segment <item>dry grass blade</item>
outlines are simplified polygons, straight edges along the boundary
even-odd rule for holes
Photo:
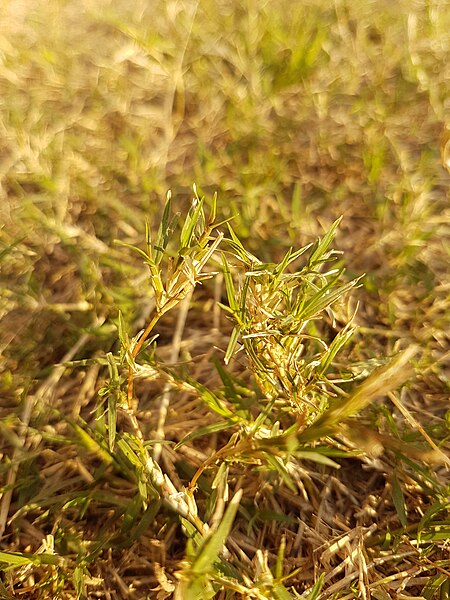
[[[386,395],[400,386],[411,376],[410,361],[418,352],[418,347],[412,346],[397,355],[391,362],[377,370],[347,398],[340,401],[330,408],[305,431],[300,434],[300,440],[309,441],[330,435],[339,430],[339,425],[351,416],[356,414],[369,405],[375,399]]]

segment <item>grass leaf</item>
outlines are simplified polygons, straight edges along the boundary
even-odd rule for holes
[[[395,508],[400,521],[403,527],[406,527],[408,522],[407,514],[407,510],[404,495],[395,472],[394,472],[391,479],[392,489],[392,496]]]
[[[197,576],[210,572],[214,563],[218,558],[228,536],[234,521],[242,495],[242,490],[238,490],[232,498],[217,529],[210,534],[202,543],[200,547],[197,555],[190,568],[192,575]]]

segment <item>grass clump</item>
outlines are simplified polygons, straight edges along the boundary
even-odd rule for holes
[[[254,548],[261,573],[231,550],[235,545],[232,527],[246,528],[257,517],[245,492],[250,483],[239,472],[243,465],[253,465],[267,483],[259,501],[265,502],[281,485],[295,494],[304,487],[304,464],[313,463],[332,468],[340,468],[333,458],[359,455],[349,418],[377,398],[396,388],[406,377],[405,367],[417,350],[412,347],[349,392],[344,390],[350,383],[334,372],[334,360],[340,349],[346,345],[353,331],[349,323],[336,332],[335,307],[359,281],[342,282],[343,268],[328,269],[337,254],[330,249],[339,221],[314,245],[287,253],[280,264],[263,263],[245,249],[229,224],[229,239],[222,234],[211,235],[215,227],[216,199],[208,219],[203,212],[204,200],[196,196],[180,231],[177,247],[172,246],[176,228],[170,214],[171,198],[168,194],[159,232],[154,243],[148,227],[146,252],[138,250],[149,269],[156,305],[146,329],[130,341],[119,316],[121,353],[108,356],[110,381],[100,394],[107,398],[107,410],[93,431],[82,434],[95,437],[107,456],[106,462],[137,485],[138,495],[118,520],[137,543],[144,527],[150,527],[148,513],[152,519],[168,510],[178,516],[186,543],[186,553],[172,581],[164,580],[175,598],[214,598],[221,590],[257,598],[290,597],[297,571],[285,573],[282,559],[286,540],[282,537],[278,565],[270,565],[268,554]],[[245,382],[217,359],[214,360],[222,384],[213,389],[174,366],[157,361],[155,349],[138,363],[139,352],[163,315],[187,299],[197,284],[210,278],[214,273],[201,273],[210,259],[214,259],[221,243],[225,246],[221,259],[228,305],[222,305],[236,323],[223,357],[226,364],[244,352]],[[176,468],[167,473],[161,467],[172,440],[146,439],[139,417],[139,399],[134,396],[134,376],[147,385],[160,377],[165,383],[159,406],[158,428],[164,431],[171,391],[177,390],[199,399],[208,410],[203,420],[211,422],[183,436],[166,458]],[[196,452],[196,441],[215,438],[214,446],[189,481],[177,468],[177,450]],[[119,415],[125,415],[130,430],[116,431]],[[372,433],[379,447],[369,449],[374,458],[384,450],[376,432]],[[396,482],[398,512],[403,515],[402,491]],[[413,449],[399,443],[396,447],[413,454]],[[305,264],[297,271],[293,268],[301,259]],[[116,535],[108,543],[118,543]],[[325,341],[327,328],[331,341]],[[285,514],[288,524],[293,519]]]
[[[346,346],[353,332],[350,322],[337,327],[335,310],[359,279],[343,282],[343,268],[329,268],[337,257],[331,247],[339,222],[335,222],[327,234],[314,244],[296,251],[289,250],[279,264],[264,263],[247,251],[229,225],[229,239],[220,234],[211,239],[217,202],[213,201],[212,217],[207,220],[203,212],[203,200],[196,196],[190,213],[181,229],[178,249],[168,250],[173,227],[169,227],[170,198],[166,204],[158,238],[153,247],[149,241],[144,259],[149,265],[156,298],[156,311],[140,340],[148,335],[167,306],[173,308],[186,297],[186,286],[194,287],[201,280],[200,269],[206,266],[204,257],[213,258],[221,241],[225,246],[221,259],[227,303],[222,305],[235,323],[224,357],[225,365],[241,354],[247,371],[245,385],[215,358],[222,385],[214,390],[176,369],[153,362],[156,372],[162,371],[170,384],[195,394],[219,419],[188,434],[175,446],[175,451],[206,436],[221,435],[212,453],[197,470],[187,485],[177,492],[175,485],[166,477],[159,495],[186,521],[187,552],[174,585],[174,598],[213,598],[221,590],[257,598],[291,597],[297,572],[285,573],[282,561],[284,540],[280,540],[280,563],[271,566],[266,553],[256,550],[262,573],[245,566],[228,548],[233,541],[231,531],[246,485],[245,477],[236,476],[243,465],[253,465],[270,483],[270,494],[283,484],[295,494],[303,487],[301,465],[308,462],[339,469],[334,459],[360,455],[366,451],[372,459],[377,458],[387,449],[403,455],[406,462],[414,458],[433,463],[447,460],[432,441],[434,452],[384,436],[350,419],[375,399],[392,392],[412,373],[406,368],[418,350],[413,345],[356,386],[335,370],[334,363],[339,350]],[[393,501],[403,527],[407,526],[405,499],[395,471],[392,481]],[[167,253],[169,271],[155,273],[154,255],[164,258],[159,249]],[[184,256],[201,256],[202,260],[195,259],[196,272],[188,262],[190,277],[179,275],[186,268]],[[128,397],[133,374],[130,367],[128,378]],[[154,471],[156,465],[147,458],[146,466]],[[211,496],[203,497],[206,485],[212,491]],[[234,495],[229,504],[230,488],[234,488]],[[168,405],[159,407],[167,415]],[[305,266],[294,269],[301,260]],[[163,295],[164,288],[173,292]]]

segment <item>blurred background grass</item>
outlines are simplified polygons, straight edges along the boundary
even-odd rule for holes
[[[86,325],[94,313],[108,314],[119,306],[132,312],[146,285],[131,286],[125,258],[111,246],[115,238],[134,242],[142,238],[145,219],[157,215],[168,187],[181,203],[189,201],[193,181],[204,192],[219,191],[219,207],[225,217],[238,214],[238,234],[265,260],[276,260],[289,245],[299,246],[323,231],[338,215],[345,215],[338,242],[351,273],[366,272],[365,288],[370,297],[370,327],[404,328],[420,337],[425,322],[445,330],[440,304],[448,292],[443,278],[448,258],[448,177],[439,160],[439,137],[448,116],[448,58],[450,19],[447,2],[246,2],[97,2],[4,2],[1,9],[0,81],[2,97],[1,176],[3,248],[15,245],[3,270],[9,284],[15,277],[17,285],[5,295],[3,315],[24,302],[37,313],[47,304],[80,305],[57,312],[66,327]],[[57,340],[45,339],[52,346],[68,342],[58,334]],[[51,336],[51,330],[40,327],[40,335]]]

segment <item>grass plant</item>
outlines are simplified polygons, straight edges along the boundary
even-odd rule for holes
[[[445,599],[450,597],[449,524],[449,302],[448,103],[450,16],[447,2],[400,3],[318,2],[165,2],[7,0],[0,5],[0,451],[0,598],[37,600],[204,599]]]

